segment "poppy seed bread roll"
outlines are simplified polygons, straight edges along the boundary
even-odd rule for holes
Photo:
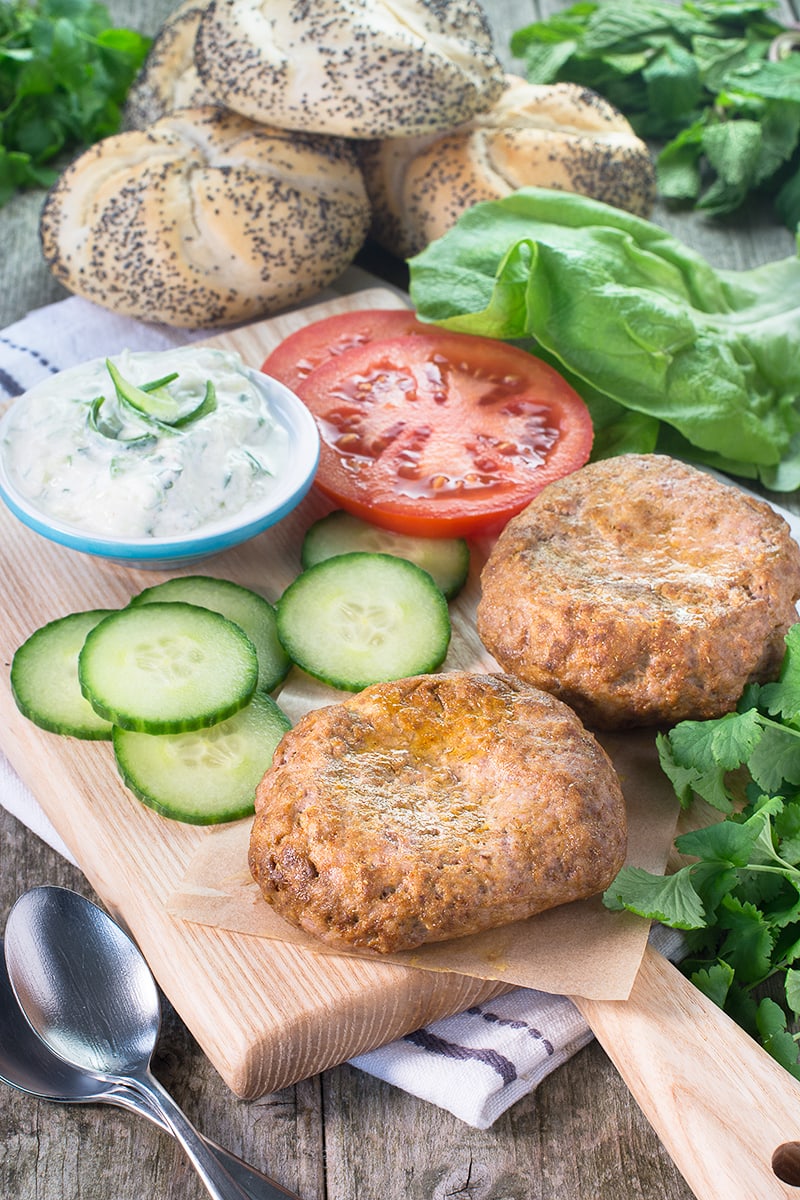
[[[330,946],[389,953],[492,928],[604,890],[624,863],[627,838],[626,813],[619,779],[605,751],[565,704],[508,676],[457,671],[374,684],[347,700],[308,713],[284,736],[258,789],[249,853],[250,869],[266,901],[284,918]]]
[[[194,58],[194,43],[201,18],[207,6],[207,0],[183,0],[162,24],[151,46],[145,61],[129,89],[125,107],[125,121],[128,128],[143,129],[169,113],[181,108],[196,108],[217,103],[198,76]]]
[[[499,199],[520,188],[534,186],[582,194],[641,216],[650,215],[656,195],[655,172],[647,146],[636,136],[626,118],[595,92],[574,84],[534,85],[514,76],[506,76],[506,89],[494,105],[454,130],[415,139],[367,140],[360,149],[360,159],[373,212],[371,233],[375,240],[399,257],[411,257],[447,231],[467,208],[478,202]]]
[[[369,208],[362,177],[349,142],[286,132],[259,125],[217,108],[177,110],[143,131],[126,131],[95,144],[69,166],[47,196],[39,226],[44,256],[57,279],[73,292],[130,317],[188,328],[218,327],[288,308],[315,294],[348,266],[362,244],[369,221]]]
[[[212,0],[201,21],[195,45],[195,60],[202,81],[220,103],[251,118],[290,129],[357,138],[409,136],[458,124],[480,109],[489,107],[503,89],[503,71],[494,53],[489,26],[477,0],[358,0]]]

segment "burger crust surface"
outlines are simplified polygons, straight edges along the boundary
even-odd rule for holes
[[[797,619],[796,603],[800,594],[800,552],[785,521],[767,503],[700,471],[663,455],[628,455],[591,464],[547,487],[503,530],[483,570],[477,618],[479,637],[503,668],[563,699],[593,728],[604,729],[712,718],[734,709],[746,684],[776,678],[785,651],[784,634]]]
[[[342,702],[308,713],[284,737],[258,789],[249,865],[266,901],[287,920],[333,947],[395,952],[497,926],[603,890],[621,867],[626,851],[626,816],[619,780],[604,750],[567,706],[509,676],[453,672],[377,684]]]

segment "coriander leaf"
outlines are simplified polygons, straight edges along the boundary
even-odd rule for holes
[[[150,39],[134,31],[111,29],[108,9],[93,0],[6,0],[0,7],[0,203],[5,203],[16,190],[32,186],[47,186],[57,175],[44,173],[44,166],[62,152],[75,151],[121,128],[121,108],[130,85],[149,49]]]
[[[768,997],[762,999],[758,1007],[756,1020],[762,1046],[766,1049],[769,1054],[780,1063],[796,1078],[800,1078],[800,1066],[798,1066],[798,1048],[793,1036],[788,1032],[786,1015],[777,1003]]]
[[[724,862],[716,859],[705,861],[701,859],[691,866],[691,881],[702,902],[708,926],[714,925],[717,911],[724,897],[736,889],[742,873],[732,866],[725,866]],[[709,945],[716,945],[715,941],[711,941]]]
[[[777,726],[771,723],[764,726],[763,736],[750,755],[748,761],[748,767],[755,782],[767,792],[780,792],[785,781],[796,784],[800,782],[800,730],[793,730],[785,726]]]
[[[800,971],[791,968],[786,972],[785,987],[785,993],[787,1002],[790,1009],[796,1016],[800,1016]]]
[[[690,807],[699,785],[704,776],[704,772],[696,766],[685,766],[676,759],[672,742],[667,734],[659,733],[656,738],[660,766],[671,782],[683,808]],[[723,792],[719,802],[714,806],[725,811],[730,810],[730,802],[724,793],[723,772],[719,771],[719,782]]]
[[[726,788],[725,776],[750,758],[763,733],[762,718],[756,709],[749,709],[742,713],[731,713],[715,720],[681,722],[659,740],[658,745],[661,764],[684,804],[688,787],[722,812],[731,811],[731,800]]]
[[[706,968],[699,969],[689,976],[692,983],[723,1010],[734,976],[734,969],[724,961],[719,961]]]
[[[706,921],[702,903],[692,884],[690,867],[683,868],[670,876],[658,876],[638,867],[623,867],[605,893],[603,898],[605,906],[616,911],[626,909],[648,919],[658,920],[678,929],[692,929],[702,927]]]
[[[774,819],[774,829],[777,840],[777,852],[783,860],[794,865],[800,863],[800,803],[796,799],[784,803],[783,809]]]
[[[694,856],[737,867],[744,867],[749,862],[761,830],[756,825],[740,824],[724,820],[704,828],[688,832],[675,838],[675,845],[681,854]]]
[[[728,933],[722,943],[720,954],[733,968],[740,981],[747,983],[759,982],[771,974],[771,955],[774,939],[768,924],[760,910],[752,903],[742,903],[733,896],[729,895],[723,898],[718,914],[718,925]]]
[[[795,960],[800,950],[800,937],[794,937],[797,925],[800,920],[800,879],[790,881],[788,875],[783,885],[771,899],[767,897],[762,886],[760,906],[771,926],[780,938],[780,946],[776,943],[777,961],[787,963]],[[758,876],[763,883],[765,876],[762,874]]]
[[[787,720],[792,720],[800,716],[800,623],[796,623],[788,631],[785,637],[785,649],[778,680],[760,686],[758,694],[758,701],[765,706],[770,714],[779,716]]]

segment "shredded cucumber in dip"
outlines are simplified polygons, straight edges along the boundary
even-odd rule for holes
[[[663,451],[761,482],[772,490],[789,491],[800,487],[800,258],[791,257],[745,271],[722,271],[653,223],[579,195],[530,187],[500,200],[476,204],[443,236],[410,261],[410,295],[420,317],[454,330],[509,340],[535,339],[531,348],[565,375],[589,405],[596,428],[594,458],[626,451]]]
[[[256,385],[237,354],[206,347],[187,347],[164,352],[130,352],[71,368],[36,386],[16,402],[5,427],[3,453],[11,481],[41,511],[89,533],[128,537],[165,537],[208,527],[257,503],[274,488],[288,466],[288,432],[273,413],[266,391]]]

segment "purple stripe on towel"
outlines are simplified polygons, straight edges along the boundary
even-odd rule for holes
[[[524,1021],[502,1017],[489,1011],[484,1011],[478,1005],[465,1010],[471,1015],[479,1016],[489,1023],[495,1024],[517,1030],[525,1030],[533,1039],[541,1042],[548,1056],[554,1054],[554,1049],[550,1041],[544,1036],[540,1030]]]
[[[431,1053],[458,1060],[473,1059],[493,1069],[501,1076],[504,1085],[513,1082],[517,1076],[516,1068],[512,1062],[493,1049],[481,1048],[472,1048],[448,1041],[423,1028],[405,1036],[404,1040],[413,1044]]]
[[[52,363],[41,353],[27,346],[17,343],[6,337],[0,335],[0,343],[18,354],[28,356],[41,367],[52,374],[57,374],[60,368]],[[0,386],[12,397],[18,396],[26,390],[25,386],[18,381],[8,372],[0,367]]]

